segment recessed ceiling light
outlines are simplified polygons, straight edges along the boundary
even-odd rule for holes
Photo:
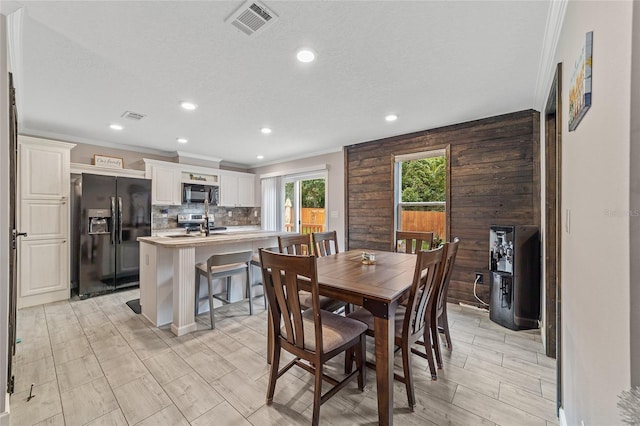
[[[257,157],[256,158],[260,160],[265,158],[264,157],[263,155],[257,155]]]
[[[189,139],[185,138],[179,137],[181,138],[176,138],[177,142],[184,144],[188,142],[188,140]]]
[[[298,51],[296,55],[298,61],[305,63],[307,63],[311,62],[315,60],[315,55],[314,51],[308,48],[303,48]]]
[[[186,101],[180,103],[181,107],[186,110],[195,110],[197,107],[198,106],[194,103]]]
[[[114,123],[109,126],[112,130],[123,130],[123,126]]]
[[[264,134],[270,134],[272,131],[272,129],[267,127],[263,127],[262,129],[261,127],[261,132]]]
[[[398,115],[396,114],[387,114],[389,115],[385,116],[385,120],[388,122],[392,122],[397,120],[398,119]]]

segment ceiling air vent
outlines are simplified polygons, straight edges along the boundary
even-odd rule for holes
[[[138,121],[145,117],[145,115],[143,114],[138,113],[130,111],[125,111],[121,116],[121,117],[132,120],[137,121]]]
[[[273,11],[269,10],[266,6],[259,2],[249,0],[233,13],[225,22],[231,23],[234,26],[246,34],[250,36],[258,32],[263,30],[275,21],[278,17]]]

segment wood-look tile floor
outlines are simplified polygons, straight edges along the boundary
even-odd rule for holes
[[[278,380],[273,406],[265,405],[268,371],[266,361],[266,315],[260,298],[255,300],[255,314],[249,317],[247,302],[216,309],[217,330],[208,330],[208,313],[198,318],[199,331],[183,337],[175,337],[167,327],[156,329],[124,303],[139,296],[137,289],[79,301],[62,302],[23,309],[18,312],[18,336],[22,341],[17,347],[15,362],[16,391],[11,398],[11,425],[269,425],[310,424],[312,411],[313,376],[296,367]],[[487,314],[449,304],[451,333],[454,340],[453,352],[444,348],[445,364],[436,381],[431,381],[426,360],[413,356],[417,406],[415,412],[408,411],[404,384],[395,382],[394,422],[400,425],[461,424],[540,425],[558,424],[555,414],[555,361],[544,355],[538,331],[514,332],[491,322]],[[354,381],[321,407],[321,424],[338,425],[375,424],[377,420],[375,372],[369,369],[367,388],[360,393]],[[331,374],[340,375],[343,361],[341,355],[330,363]],[[32,382],[34,398],[26,402]],[[401,359],[396,356],[396,367],[401,373]],[[367,350],[374,350],[370,339]]]

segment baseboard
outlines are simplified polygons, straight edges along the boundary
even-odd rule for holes
[[[0,426],[9,426],[10,422],[9,420],[10,418],[10,408],[9,404],[10,402],[9,393],[5,394],[5,407],[6,411],[1,413],[0,414]]]
[[[559,411],[559,426],[567,426],[567,422],[565,413],[563,408],[560,408]]]
[[[465,302],[459,302],[459,305],[464,308],[467,308],[483,312],[489,312],[489,310],[485,308],[480,307],[464,303]]]

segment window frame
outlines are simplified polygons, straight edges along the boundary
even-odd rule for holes
[[[405,206],[417,206],[421,207],[440,206],[445,206],[445,230],[444,241],[450,241],[451,211],[451,181],[450,144],[445,147],[433,149],[405,154],[394,155],[392,158],[394,163],[393,169],[394,201],[394,224],[392,242],[392,247],[395,243],[395,233],[401,226],[401,209]],[[446,178],[445,201],[429,202],[402,202],[401,179],[402,163],[408,161],[436,157],[445,156],[445,172]]]

